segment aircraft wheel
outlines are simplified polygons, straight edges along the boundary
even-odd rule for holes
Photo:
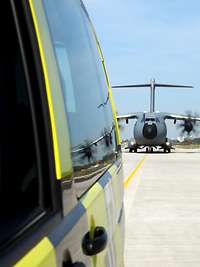
[[[130,147],[129,152],[132,153],[132,148],[131,149]]]
[[[164,148],[164,152],[165,154],[167,150]]]
[[[153,152],[153,148],[151,146],[150,150],[151,154]]]
[[[137,153],[137,148],[136,149],[135,147],[134,152]]]
[[[169,153],[171,153],[171,149],[169,147],[168,152]]]
[[[148,147],[146,147],[146,153],[148,153],[149,149],[148,151]]]

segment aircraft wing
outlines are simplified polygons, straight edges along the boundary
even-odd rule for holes
[[[138,118],[138,116],[142,113],[135,112],[137,113],[133,113],[122,115],[117,115],[117,119],[120,120],[136,119]]]
[[[183,115],[170,113],[164,113],[164,119],[167,119],[176,120],[174,121],[179,120],[186,120],[188,119],[192,121],[200,121],[200,117],[187,115]]]

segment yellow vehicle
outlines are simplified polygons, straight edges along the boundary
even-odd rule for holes
[[[85,267],[123,267],[123,262],[124,222],[123,203],[123,185],[121,152],[119,135],[112,95],[100,47],[87,13],[82,2],[78,0],[11,0],[1,2],[1,18],[0,95],[1,136],[0,153],[0,267],[14,266],[19,267]]]

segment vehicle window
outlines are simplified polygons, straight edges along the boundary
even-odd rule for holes
[[[7,15],[0,19],[2,25],[6,25],[6,27],[2,27],[1,32],[3,39],[0,44],[0,134],[0,246],[5,244],[8,240],[13,239],[15,235],[30,223],[31,219],[41,212],[42,206],[40,193],[41,189],[38,176],[38,168],[33,130],[32,118],[25,76],[25,72],[23,67],[22,58],[16,32],[9,1],[4,4],[4,11]]]
[[[89,21],[81,2],[78,0],[59,0],[55,1],[51,0],[43,0],[44,4],[53,42],[59,70],[69,127],[71,139],[71,149],[74,171],[75,182],[78,183],[92,179],[92,183],[102,174],[113,160],[115,156],[116,145],[114,123],[109,99],[108,88],[105,75],[94,35]],[[86,188],[82,185],[78,195],[80,196],[91,184],[87,182]]]

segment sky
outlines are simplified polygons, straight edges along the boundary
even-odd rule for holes
[[[98,36],[104,56],[107,69],[111,85],[143,83],[149,82],[150,78],[155,78],[157,82],[168,83],[175,83],[189,85],[193,85],[195,89],[188,89],[158,88],[156,94],[156,110],[167,112],[173,112],[183,114],[188,111],[196,112],[200,114],[200,18],[199,14],[200,6],[200,1],[196,0],[185,1],[179,0],[169,0],[165,1],[155,0],[91,0],[83,0],[85,4]],[[119,114],[124,114],[132,112],[149,111],[149,102],[150,94],[148,88],[128,89],[117,90],[113,91],[116,108]],[[130,122],[121,132],[122,138],[130,138],[132,134],[134,122]],[[173,123],[168,123],[168,137],[173,138],[177,137],[179,133]]]

